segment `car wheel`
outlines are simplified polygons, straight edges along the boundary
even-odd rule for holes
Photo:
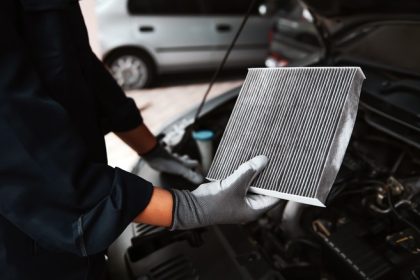
[[[120,86],[125,90],[141,89],[149,86],[152,80],[154,73],[153,65],[150,60],[146,55],[140,53],[134,52],[122,52],[113,55],[106,60],[106,63],[112,75]]]

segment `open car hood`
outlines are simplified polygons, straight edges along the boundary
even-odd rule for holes
[[[416,14],[420,12],[420,0],[342,0],[303,0],[304,3],[315,13],[320,16],[331,18],[344,17],[356,15],[384,15],[407,14]]]

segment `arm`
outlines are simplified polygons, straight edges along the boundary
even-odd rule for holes
[[[82,68],[89,91],[94,94],[97,109],[97,113],[100,119],[104,133],[112,131],[131,147],[153,168],[159,171],[179,175],[196,184],[202,183],[203,179],[202,175],[193,170],[198,166],[198,162],[169,152],[158,144],[156,139],[144,124],[139,111],[135,103],[132,99],[126,97],[122,90],[92,51],[89,45],[87,32],[84,23],[80,9],[72,9],[72,24],[70,28],[75,37],[79,51],[79,59],[78,63]]]
[[[142,124],[137,127],[129,131],[116,133],[118,137],[122,139],[127,144],[137,152],[146,162],[146,163],[157,171],[166,172],[181,176],[193,183],[199,184],[204,180],[202,175],[192,170],[198,166],[198,162],[187,157],[181,157],[175,154],[169,152],[159,144],[154,136],[144,124]]]
[[[139,223],[143,223],[148,224],[165,227],[169,227],[171,225],[173,217],[173,198],[172,194],[168,191],[161,188],[155,187],[150,201],[146,208],[135,218],[134,222]]]
[[[137,127],[131,130],[124,132],[116,132],[116,135],[124,141],[128,145],[140,155],[145,154],[152,150],[158,143],[154,135],[150,131],[145,124],[142,124]]]

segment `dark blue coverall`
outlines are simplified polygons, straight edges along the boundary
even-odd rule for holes
[[[103,134],[109,131],[125,131],[136,127],[143,122],[134,102],[126,97],[89,48],[86,31],[77,1],[73,0],[1,0],[0,7],[0,241],[0,280],[19,279],[103,279],[105,269],[104,252],[123,230],[148,205],[153,189],[150,183],[136,176],[119,169],[107,166]]]

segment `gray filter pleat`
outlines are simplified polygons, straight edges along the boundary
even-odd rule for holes
[[[228,176],[242,163],[260,154],[268,156],[269,161],[267,167],[256,180],[250,190],[253,192],[318,206],[323,206],[340,167],[354,126],[362,83],[365,78],[359,67],[304,67],[302,68],[274,68],[250,69],[245,80],[207,177],[211,180],[223,179]]]

